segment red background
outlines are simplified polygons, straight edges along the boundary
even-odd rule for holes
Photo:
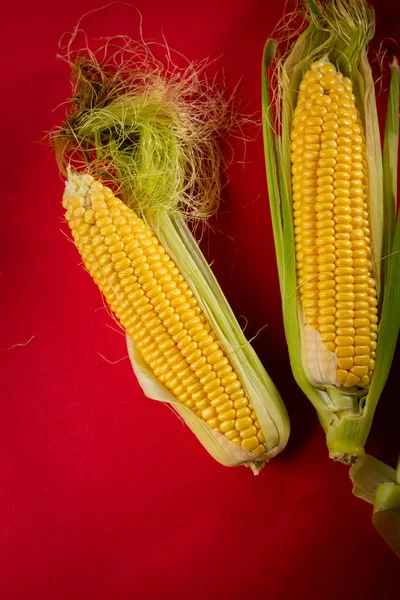
[[[81,14],[101,4],[88,0],[60,3],[39,1],[9,3],[2,20],[4,50],[1,69],[2,215],[0,226],[1,345],[0,462],[0,597],[4,600],[35,599],[173,599],[308,598],[374,599],[398,588],[399,562],[371,527],[371,506],[353,497],[347,467],[328,460],[324,437],[313,409],[292,380],[283,333],[279,293],[268,205],[261,134],[247,148],[244,166],[240,147],[229,171],[230,180],[215,227],[203,241],[203,249],[243,326],[246,317],[248,338],[268,323],[253,343],[288,406],[293,430],[286,452],[272,461],[257,478],[244,468],[230,469],[217,465],[169,409],[144,397],[134,378],[128,360],[109,365],[98,353],[113,361],[126,357],[125,338],[113,330],[96,288],[81,266],[76,250],[61,233],[63,184],[50,149],[40,142],[45,132],[62,120],[63,110],[51,111],[70,94],[68,66],[56,58],[58,40],[65,31],[71,31]],[[243,77],[239,93],[251,113],[260,114],[260,62],[263,43],[283,13],[283,0],[203,0],[198,3],[136,0],[144,19],[144,38],[160,40],[163,33],[170,45],[191,59],[220,57],[216,67],[225,71],[228,87]],[[381,400],[368,445],[369,451],[394,465],[400,450],[397,366],[399,355]],[[97,14],[87,23],[103,35],[122,33],[137,36],[138,19],[134,11],[121,5]],[[373,48],[381,42],[393,48],[400,32],[400,5],[390,0],[377,0],[377,32]],[[34,337],[28,345],[9,348]]]

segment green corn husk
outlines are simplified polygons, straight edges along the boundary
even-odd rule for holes
[[[54,135],[61,171],[69,165],[78,172],[87,172],[119,192],[121,197],[154,232],[190,285],[202,309],[210,321],[238,374],[247,396],[252,403],[266,440],[267,451],[262,456],[236,446],[221,434],[214,431],[188,408],[179,403],[154,375],[129,337],[127,343],[132,366],[145,394],[149,397],[171,405],[216,460],[227,466],[246,465],[256,474],[268,460],[284,449],[289,435],[288,415],[278,392],[242,331],[226,299],[187,224],[201,224],[217,209],[221,187],[220,176],[222,161],[219,144],[221,136],[231,128],[234,121],[231,102],[226,102],[216,88],[199,79],[197,65],[189,65],[184,69],[173,68],[172,72],[155,59],[146,45],[133,43],[128,49],[124,38],[123,68],[112,69],[109,64],[96,62],[93,53],[89,58],[80,56],[71,62],[75,79],[72,103],[67,121]],[[70,180],[77,179],[71,170]]]
[[[364,454],[364,447],[371,425],[375,409],[389,373],[400,325],[400,225],[395,229],[397,174],[399,87],[399,73],[396,59],[391,68],[391,88],[387,116],[383,162],[380,140],[373,79],[366,52],[367,44],[374,32],[374,14],[364,0],[308,0],[305,26],[282,60],[276,58],[278,41],[271,39],[265,45],[262,69],[262,97],[264,142],[267,178],[286,336],[293,374],[299,386],[313,404],[326,434],[330,457],[345,462],[350,462]],[[309,374],[305,352],[302,307],[297,287],[291,189],[290,133],[299,85],[310,64],[323,57],[337,66],[338,70],[351,79],[357,105],[360,111],[366,137],[369,179],[372,249],[380,312],[375,369],[369,389],[347,390],[331,385],[316,385]],[[274,64],[275,85],[272,101],[266,71]]]
[[[387,543],[400,558],[400,458],[396,470],[388,466],[384,463],[367,455],[357,460],[351,467],[349,472],[353,485],[353,494],[374,506],[372,520],[374,526]]]

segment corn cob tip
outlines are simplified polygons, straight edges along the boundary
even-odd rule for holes
[[[74,203],[79,203],[83,208],[84,204],[88,208],[90,204],[89,193],[94,182],[94,178],[88,174],[83,174],[72,170],[70,166],[67,167],[67,174],[68,178],[65,183],[65,187],[62,204],[64,209],[68,210]]]

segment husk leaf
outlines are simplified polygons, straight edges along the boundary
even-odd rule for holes
[[[400,479],[396,471],[384,463],[370,456],[366,456],[358,460],[350,469],[349,473],[353,483],[353,494],[358,497],[368,502],[374,506],[372,519],[374,526],[390,547],[400,556]]]

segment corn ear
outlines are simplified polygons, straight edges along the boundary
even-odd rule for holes
[[[353,486],[353,494],[374,506],[372,519],[374,527],[398,556],[400,556],[400,458],[396,470],[371,456],[367,455],[357,460],[351,467],[349,473]]]
[[[372,11],[363,0],[355,2],[333,0],[327,3],[308,1],[308,25],[293,44],[284,58],[276,60],[277,40],[268,40],[265,46],[262,67],[262,92],[263,126],[266,169],[286,335],[293,374],[298,384],[314,406],[327,437],[327,443],[331,457],[348,463],[364,453],[364,446],[372,421],[374,412],[388,375],[393,356],[400,325],[400,317],[397,299],[400,292],[399,276],[399,233],[395,231],[397,151],[398,139],[398,72],[396,62],[392,68],[392,81],[386,129],[384,160],[382,165],[382,157],[373,80],[366,53],[366,44],[373,35],[374,23]],[[292,193],[291,134],[300,85],[306,72],[319,61],[323,64],[335,65],[341,77],[347,77],[352,87],[361,125],[365,131],[367,172],[368,201],[371,229],[372,268],[378,297],[379,330],[377,342],[375,367],[370,384],[349,386],[330,378],[316,378],[313,371],[315,361],[324,363],[325,358],[318,345],[310,351],[305,316],[297,277]],[[278,74],[271,102],[267,71],[273,63]],[[333,359],[331,350],[328,359]]]
[[[73,236],[87,268],[127,333],[127,346],[133,369],[146,395],[173,407],[215,459],[226,466],[247,465],[257,474],[266,462],[285,447],[289,433],[288,416],[279,394],[246,338],[188,226],[188,221],[203,221],[216,210],[219,201],[221,156],[218,142],[222,132],[226,132],[232,110],[217,93],[200,82],[193,66],[181,73],[175,68],[173,77],[150,59],[149,50],[133,46],[128,70],[110,71],[110,61],[103,67],[89,58],[74,67],[77,74],[76,94],[66,122],[54,135],[60,167],[69,174],[63,203]],[[130,70],[142,55],[147,59]],[[123,60],[128,51],[124,39]],[[199,333],[190,333],[200,326]]]

